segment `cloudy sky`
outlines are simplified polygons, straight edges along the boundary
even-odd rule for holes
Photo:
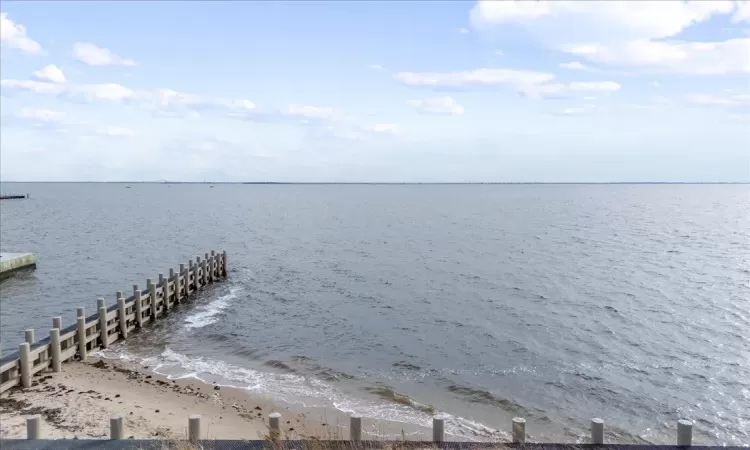
[[[0,177],[5,180],[422,181],[750,181],[750,2],[714,1],[700,2],[595,1],[329,2],[6,2],[2,3],[0,73]]]

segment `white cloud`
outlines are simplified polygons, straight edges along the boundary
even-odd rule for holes
[[[662,86],[661,83],[655,80],[654,80],[649,83],[651,87],[656,88],[660,88]]]
[[[77,42],[73,48],[73,57],[78,60],[88,65],[93,66],[119,65],[126,66],[134,66],[135,62],[131,59],[122,58],[106,48],[99,47],[91,43],[85,43]]]
[[[464,114],[464,107],[456,102],[452,97],[446,96],[444,97],[428,98],[416,100],[409,100],[406,102],[410,105],[415,106],[420,113],[429,114],[460,115]]]
[[[732,18],[732,23],[746,22],[750,22],[750,1],[746,0],[744,1],[739,1],[736,6],[736,10]]]
[[[708,94],[700,93],[687,95],[685,99],[690,104],[702,106],[711,106],[737,108],[741,108],[750,107],[750,92],[737,92],[731,91],[722,95],[714,94]]]
[[[748,4],[729,1],[616,1],[599,2],[593,1],[492,1],[480,0],[470,13],[472,24],[479,29],[489,29],[501,25],[514,24],[523,28],[544,45],[605,64],[638,66],[646,70],[705,75],[750,72],[750,39],[733,39],[721,42],[687,42],[671,39],[689,27],[719,15],[731,15],[734,22],[746,20]],[[575,28],[565,25],[575,23]]]
[[[570,70],[589,71],[595,71],[595,69],[589,66],[583,64],[579,62],[569,62],[567,63],[562,63],[558,66],[561,68]]]
[[[44,67],[43,69],[33,72],[34,77],[42,81],[48,81],[54,83],[66,83],[66,78],[64,74],[60,68],[55,65],[51,64]]]
[[[499,50],[498,50],[493,53],[497,56],[504,56],[504,52]]]
[[[382,70],[385,68],[381,65],[377,64],[373,64],[368,67],[374,70]]]
[[[470,30],[466,28],[459,28],[458,31],[461,34],[469,34],[470,32]]]
[[[285,114],[287,115],[297,117],[302,117],[314,119],[330,119],[334,117],[335,113],[332,108],[307,105],[292,104],[287,107]]]
[[[39,109],[24,107],[21,111],[17,116],[18,117],[25,120],[30,120],[46,122],[60,122],[64,120],[66,116],[64,113],[57,111],[45,109]]]
[[[26,27],[20,24],[17,24],[7,17],[7,13],[0,13],[0,42],[4,45],[9,47],[18,49],[26,53],[33,54],[45,54],[41,45],[27,35]]]
[[[596,82],[582,82],[558,83],[531,85],[525,86],[521,88],[520,92],[531,98],[538,99],[548,97],[556,97],[567,96],[574,93],[596,93],[605,94],[614,92],[620,90],[621,86],[619,83],[611,81],[600,81]]]
[[[39,94],[58,94],[64,91],[66,87],[62,85],[54,83],[30,80],[2,79],[4,80],[0,80],[0,86],[9,89],[30,91]]]
[[[397,134],[401,131],[398,126],[394,124],[376,124],[368,128],[376,133],[391,134]]]
[[[107,126],[109,127],[102,128],[98,130],[99,134],[106,136],[115,137],[131,137],[135,136],[135,132],[131,129],[123,127],[115,126]]]
[[[469,71],[453,72],[401,72],[394,75],[396,79],[409,86],[444,87],[489,86],[508,84],[513,85],[525,85],[542,83],[550,81],[555,78],[555,74],[540,72],[510,69],[493,69],[482,68]]]

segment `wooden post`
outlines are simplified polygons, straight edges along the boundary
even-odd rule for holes
[[[218,266],[217,261],[217,256],[215,251],[211,249],[211,255],[210,259],[211,263],[211,278],[213,282],[217,277],[217,270]]]
[[[123,420],[122,416],[117,415],[113,415],[110,419],[110,439],[115,440],[120,440],[124,438],[124,427]]]
[[[142,301],[141,291],[138,289],[138,285],[133,285],[134,299],[135,304],[136,322],[137,328],[141,328],[143,324]]]
[[[108,348],[108,341],[107,318],[107,309],[103,306],[99,308],[99,314],[100,336],[101,346],[104,350]]]
[[[50,330],[50,352],[52,363],[52,372],[61,372],[61,355],[60,332],[60,328],[54,328]]]
[[[169,279],[164,277],[162,273],[159,274],[160,282],[162,285],[162,293],[163,309],[165,313],[169,310]]]
[[[186,287],[182,284],[181,280],[185,280],[185,284],[187,283],[185,275],[185,267],[184,263],[179,265],[179,270],[176,283],[177,289],[176,294],[176,298],[178,302],[182,300],[184,290],[182,289],[186,290]]]
[[[174,268],[170,268],[169,271],[169,276],[167,280],[168,284],[171,282],[173,283],[174,295],[174,304],[178,303],[177,296],[178,298],[177,292],[179,289],[178,283],[178,279],[179,277],[175,275],[175,271]]]
[[[35,334],[34,329],[29,329],[25,330],[25,342],[26,342],[33,345],[35,342]]]
[[[269,419],[270,435],[272,440],[280,439],[280,430],[281,432],[280,424],[281,414],[276,412],[269,414]]]
[[[77,319],[77,329],[78,347],[79,357],[81,361],[87,361],[86,324],[86,320],[84,316],[80,315]]]
[[[223,277],[226,277],[228,272],[228,265],[227,252],[225,251],[222,252],[223,273]]]
[[[525,443],[526,434],[525,431],[525,427],[526,423],[525,419],[516,417],[512,419],[512,443]]]
[[[27,341],[19,345],[20,372],[21,378],[21,384],[23,388],[27,388],[31,386],[31,377],[32,363],[30,353],[30,345]]]
[[[186,285],[185,292],[186,290],[186,295],[190,295],[192,291],[192,288],[190,282],[190,275],[192,274],[193,270],[193,259],[189,260],[188,270],[186,274]]]
[[[439,443],[444,441],[444,419],[442,418],[433,417],[433,442],[437,442]]]
[[[40,439],[41,435],[40,428],[40,415],[28,416],[26,421],[27,427],[27,440],[36,440]]]
[[[677,430],[677,446],[692,446],[692,422],[688,420],[679,420]]]
[[[150,312],[151,319],[153,322],[156,318],[157,312],[157,304],[156,287],[153,282],[151,278],[147,278],[147,288],[149,292],[150,302],[151,307]]]
[[[602,419],[598,418],[592,418],[591,421],[591,443],[596,445],[600,445],[604,443],[604,423]]]
[[[117,298],[120,333],[121,339],[126,339],[128,335],[127,317],[126,314],[125,299],[121,297]]]
[[[362,424],[361,417],[357,416],[350,416],[350,440],[354,442],[360,442],[362,438]]]
[[[54,317],[52,320],[52,328],[55,328],[62,329],[62,319],[59,315],[58,317]]]
[[[190,415],[189,418],[188,436],[191,443],[197,443],[200,439],[200,423],[201,415]]]

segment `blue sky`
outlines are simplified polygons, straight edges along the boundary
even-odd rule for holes
[[[750,181],[750,2],[558,1],[428,2],[312,2],[4,2],[2,8],[0,177],[5,181],[50,180],[383,181],[449,182],[516,181]]]

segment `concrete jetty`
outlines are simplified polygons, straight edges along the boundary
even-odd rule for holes
[[[2,252],[0,255],[0,278],[3,278],[13,272],[19,270],[26,268],[36,268],[36,256],[32,253],[10,253]]]
[[[36,342],[34,329],[26,330],[24,342],[20,343],[18,352],[0,358],[0,394],[16,386],[27,388],[31,386],[33,376],[39,373],[61,371],[62,363],[75,359],[85,361],[89,353],[104,349],[118,341],[122,340],[145,325],[167,315],[168,311],[187,301],[191,296],[209,284],[224,279],[227,275],[227,253],[205,253],[203,260],[199,255],[195,261],[190,260],[187,266],[180,264],[179,272],[171,268],[167,277],[160,272],[157,283],[147,279],[148,290],[142,293],[137,284],[133,286],[133,296],[123,298],[122,292],[116,292],[117,303],[106,308],[104,298],[98,298],[95,313],[86,317],[84,308],[77,308],[75,323],[63,328],[62,316],[53,318],[53,328],[49,330],[49,336]]]

